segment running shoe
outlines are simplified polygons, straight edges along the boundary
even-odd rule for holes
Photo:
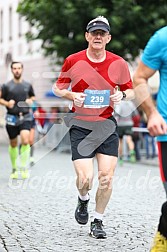
[[[15,169],[13,169],[11,174],[10,177],[12,179],[18,179],[18,171]]]
[[[107,238],[106,232],[103,230],[103,225],[102,220],[95,219],[93,220],[95,221],[91,222],[90,231],[89,235],[94,238],[99,239],[103,239]]]
[[[29,173],[28,169],[22,169],[21,171],[21,175],[23,179],[25,179],[29,178]]]
[[[167,240],[164,236],[159,233],[161,232],[157,232],[154,239],[154,243],[152,248],[151,248],[150,252],[167,252]]]
[[[75,211],[75,218],[78,223],[83,225],[87,224],[89,215],[88,214],[88,206],[89,200],[84,201],[82,200],[78,197],[78,203],[77,207]]]
[[[33,166],[35,164],[34,157],[30,157],[30,166]]]
[[[135,163],[136,161],[135,151],[130,151],[130,161],[131,163]]]
[[[121,157],[119,160],[119,165],[122,166],[123,166],[123,159]]]

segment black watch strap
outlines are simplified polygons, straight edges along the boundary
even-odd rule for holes
[[[126,98],[126,94],[123,90],[122,93],[123,95],[122,100],[125,100]]]

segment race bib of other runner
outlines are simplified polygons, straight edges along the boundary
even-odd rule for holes
[[[25,121],[32,121],[33,119],[32,114],[30,113],[26,113],[28,114],[18,116],[18,115],[7,114],[5,120],[6,118],[6,124],[9,125],[13,126],[17,126],[21,124]]]
[[[87,96],[85,97],[84,106],[86,108],[100,108],[104,107],[109,106],[110,100],[110,90],[85,90],[84,92]]]
[[[14,116],[16,115],[7,114],[6,117],[6,123],[9,125],[15,126],[18,120],[18,117]]]

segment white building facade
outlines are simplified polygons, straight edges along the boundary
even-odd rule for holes
[[[43,102],[48,99],[46,96],[46,92],[50,90],[55,79],[58,72],[59,67],[52,64],[51,60],[48,58],[44,58],[41,47],[41,42],[42,41],[38,40],[27,42],[25,35],[31,28],[28,22],[25,21],[24,17],[21,17],[17,12],[17,7],[20,0],[7,0],[3,1],[1,0],[0,3],[0,84],[4,83],[12,78],[10,66],[11,61],[21,61],[24,66],[24,71],[23,75],[24,79],[31,82],[34,88],[36,95],[37,99]]]
[[[52,60],[43,56],[43,51],[41,48],[41,40],[36,40],[28,42],[25,35],[31,28],[31,31],[35,32],[23,16],[22,18],[17,11],[19,0],[0,0],[0,85],[9,81],[12,77],[10,65],[11,65],[11,61],[22,61],[24,68],[23,79],[30,82],[33,86],[38,103],[46,110],[49,111],[51,107],[67,107],[70,102],[60,99],[56,99],[52,93],[52,86],[54,82],[59,74],[60,66],[55,65],[53,62],[55,62],[55,58]],[[6,110],[4,106],[0,106],[0,127],[5,124],[5,112]]]

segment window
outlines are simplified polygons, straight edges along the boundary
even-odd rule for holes
[[[12,8],[10,5],[9,10],[9,40],[12,40]]]
[[[18,36],[21,37],[22,35],[22,20],[20,15],[19,14],[18,25]]]
[[[3,10],[1,10],[0,13],[0,43],[4,42],[3,41]]]
[[[20,57],[23,53],[23,47],[21,43],[18,45],[18,54]]]

